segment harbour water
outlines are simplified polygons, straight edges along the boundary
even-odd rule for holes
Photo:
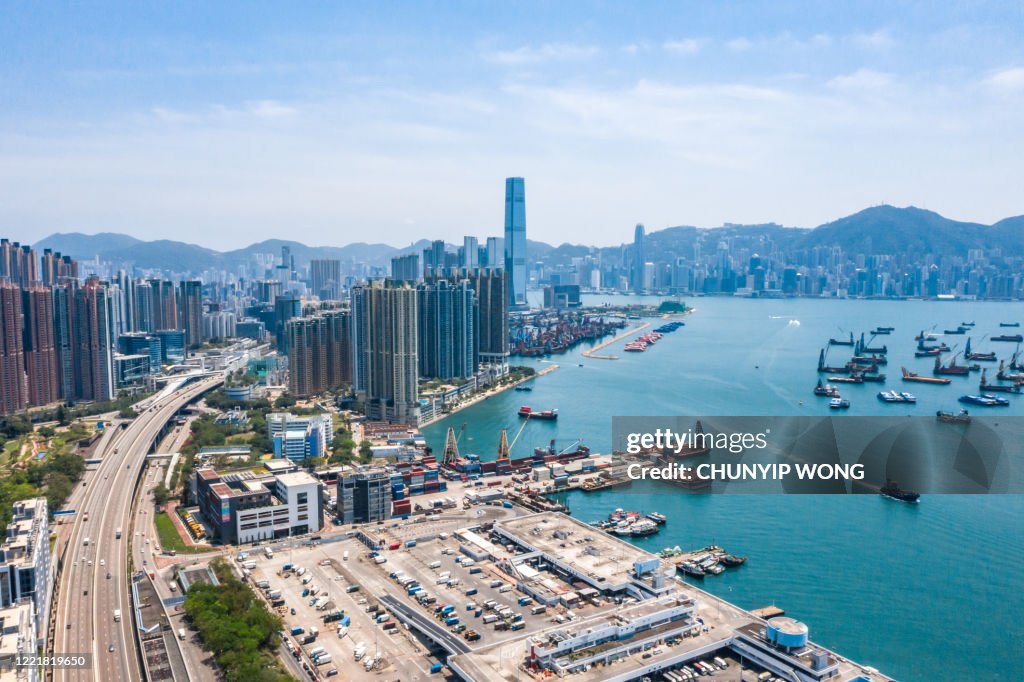
[[[617,507],[665,513],[670,520],[658,535],[633,540],[650,551],[677,545],[690,549],[713,543],[750,558],[746,565],[703,580],[703,588],[749,609],[775,603],[810,626],[812,638],[856,660],[879,668],[901,680],[973,679],[1020,680],[1024,673],[1024,521],[1024,495],[927,496],[915,507],[876,496],[683,495],[657,482],[637,482],[627,487],[566,495],[574,517],[595,521]],[[687,300],[697,309],[682,328],[643,353],[623,353],[619,343],[604,350],[620,360],[584,359],[585,345],[558,357],[513,362],[541,367],[553,361],[560,368],[533,382],[532,392],[504,392],[433,425],[424,432],[434,451],[441,451],[446,427],[467,425],[459,448],[493,460],[500,428],[508,426],[511,438],[521,426],[515,413],[520,405],[560,409],[557,422],[529,422],[513,448],[513,457],[554,439],[559,450],[580,438],[596,452],[609,451],[613,415],[689,415],[828,414],[827,400],[813,397],[818,353],[828,339],[885,326],[896,327],[891,335],[877,337],[871,345],[889,345],[888,388],[915,393],[917,405],[883,404],[875,398],[882,384],[844,385],[839,389],[851,402],[850,415],[933,415],[937,409],[958,411],[958,396],[978,392],[978,373],[953,378],[949,386],[902,383],[900,366],[930,376],[933,358],[914,359],[915,334],[973,321],[972,346],[975,351],[995,350],[1002,359],[1014,353],[1014,343],[990,343],[985,336],[1020,331],[999,328],[999,322],[1024,320],[1024,307],[1017,303],[703,298]],[[1010,396],[1011,406],[983,412],[1024,416],[1024,396]],[[853,349],[833,348],[829,364],[843,364]],[[960,351],[968,336],[946,336],[941,340]],[[636,302],[635,298],[612,297],[611,303]]]

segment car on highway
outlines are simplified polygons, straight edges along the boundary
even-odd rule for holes
[[[115,649],[114,644],[110,643],[108,647],[108,652],[114,652]]]
[[[106,574],[106,579],[111,579],[111,573],[108,571]]]
[[[105,559],[100,558],[100,566],[105,566]]]

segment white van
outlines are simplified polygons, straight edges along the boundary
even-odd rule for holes
[[[441,566],[441,562],[439,561],[435,561],[428,565],[430,569],[436,569],[440,567]]]

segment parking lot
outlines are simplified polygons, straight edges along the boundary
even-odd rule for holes
[[[304,547],[276,552],[269,558],[258,548],[247,550],[244,562],[235,563],[256,562],[248,579],[271,603],[283,599],[283,606],[276,607],[285,624],[285,642],[310,676],[325,679],[335,676],[330,671],[337,670],[346,680],[377,679],[383,674],[399,679],[424,678],[438,661],[430,657],[428,647],[411,632],[389,618],[383,623],[377,623],[378,614],[387,613],[376,597],[381,594],[371,586],[361,585],[355,574],[374,573],[362,557],[366,552],[365,546],[353,539],[318,546]],[[318,665],[309,655],[321,648],[331,657],[326,661],[321,657]],[[343,611],[347,621],[341,619],[325,623],[323,617]],[[311,602],[326,597],[326,602],[319,611]],[[356,651],[359,647],[364,651],[356,662]],[[362,563],[354,573],[348,566]],[[364,667],[368,661],[374,662],[371,670]],[[359,585],[359,590],[348,591],[352,585]],[[394,627],[384,629],[390,619]],[[292,633],[293,628],[302,628],[301,632]],[[367,612],[374,607],[380,610],[374,613]],[[291,563],[292,569],[283,570]]]

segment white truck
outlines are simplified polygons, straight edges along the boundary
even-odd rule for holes
[[[114,609],[113,614],[113,618],[114,622],[120,622],[121,620],[121,610],[119,609]]]

